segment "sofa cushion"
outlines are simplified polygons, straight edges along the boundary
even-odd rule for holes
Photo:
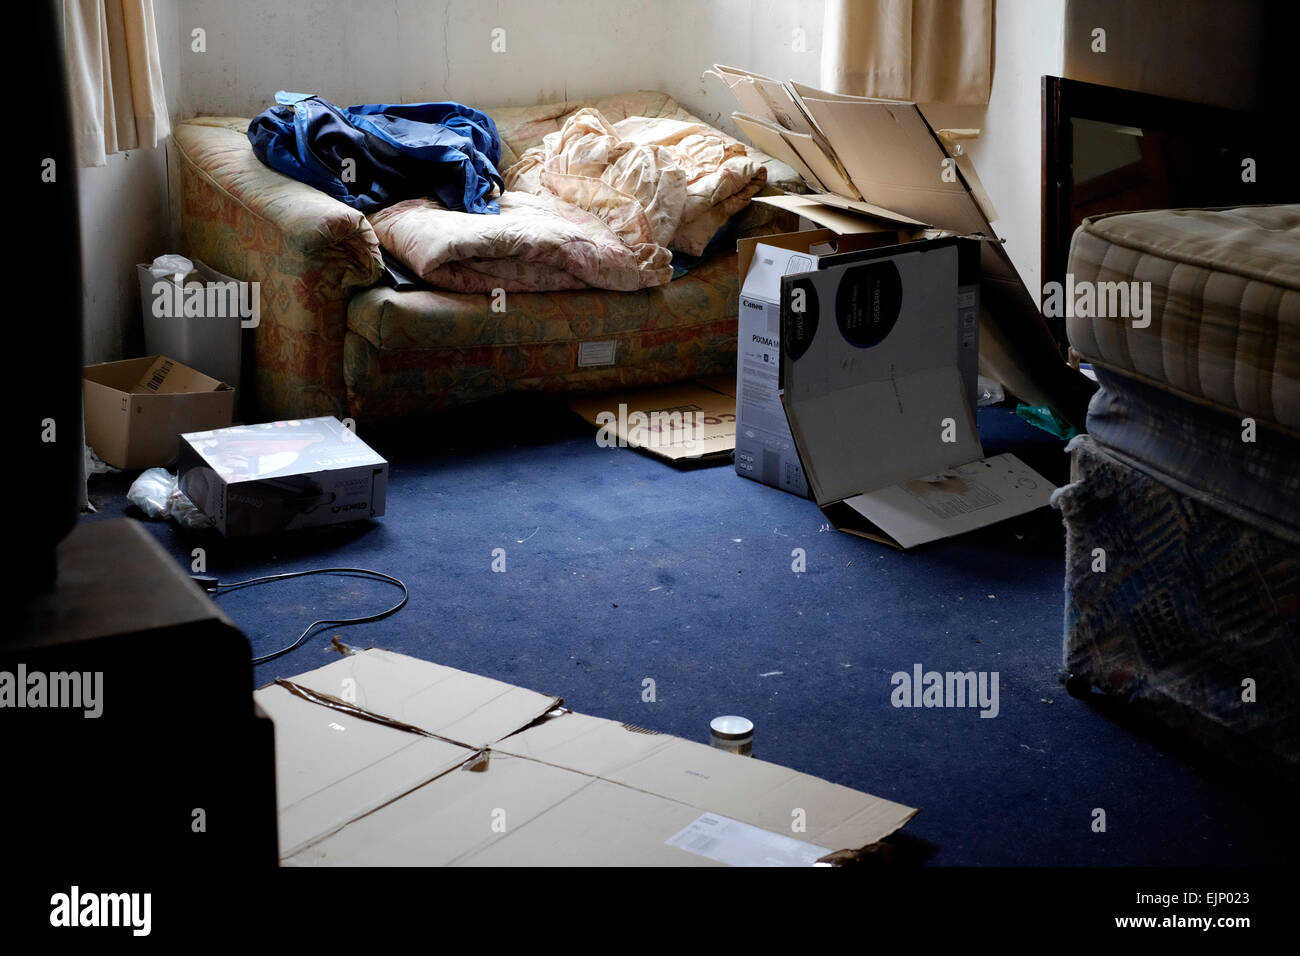
[[[371,417],[408,415],[517,390],[578,393],[632,385],[662,384],[698,375],[734,372],[739,281],[735,253],[714,257],[667,285],[625,294],[591,290],[507,294],[503,312],[493,312],[491,296],[430,291],[402,291],[377,286],[353,297],[349,307],[345,374],[352,413]],[[613,364],[579,365],[581,343],[614,343]]]

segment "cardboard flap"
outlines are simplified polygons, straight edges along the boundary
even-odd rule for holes
[[[138,393],[168,395],[207,392],[230,389],[230,386],[166,356],[156,356],[149,364],[134,384],[132,391]]]
[[[785,137],[785,132],[761,119],[744,113],[733,113],[732,117],[738,129],[747,136],[753,145],[765,153],[791,166],[805,182],[817,188],[826,188],[809,167],[796,149]]]
[[[84,381],[118,391],[129,393],[137,389],[139,382],[159,357],[153,356],[97,364],[86,366],[83,371]]]
[[[989,233],[989,227],[962,181],[954,174],[949,182],[943,175],[949,157],[915,104],[880,103],[804,98],[804,106],[825,131],[853,183],[864,200],[957,234]]]
[[[513,733],[558,706],[559,699],[458,670],[377,649],[372,649],[334,661],[330,664],[294,678],[296,684],[472,748],[483,748]]]
[[[254,700],[273,720],[276,734],[276,769],[280,848],[285,856],[469,760],[475,752],[444,741],[347,715],[302,700],[284,687],[274,685],[255,691]]]
[[[866,201],[848,199],[832,194],[822,193],[812,195],[811,198],[818,203],[849,211],[863,217],[919,228],[926,228],[931,224]]]
[[[791,80],[788,84],[789,89],[802,100],[808,98],[854,103],[906,105],[910,105],[911,101],[886,98],[868,97],[851,94],[838,93],[817,88]]]
[[[783,138],[793,148],[816,175],[816,179],[807,183],[814,188],[821,188],[851,200],[857,200],[861,198],[859,191],[848,177],[842,165],[834,155],[832,150],[812,135],[788,131],[783,134]]]
[[[970,462],[938,473],[908,480],[868,493],[846,498],[843,503],[863,516],[905,549],[980,528],[1035,509],[1048,504],[1054,486],[1011,454],[1004,454]]]
[[[811,135],[815,132],[808,119],[783,82],[764,75],[732,67],[717,64],[704,74],[718,76],[729,88],[745,112],[787,130],[803,134]]]
[[[977,129],[941,129],[936,132],[949,155],[954,159],[975,201],[978,205],[985,219],[991,223],[999,218],[997,213],[979,177],[975,167],[961,141],[978,138],[981,131]]]
[[[326,838],[281,855],[287,866],[392,866],[419,867],[465,865],[538,866],[571,863],[616,862],[615,850],[624,846],[615,834],[593,840],[591,832],[603,818],[598,808],[584,826],[558,827],[554,815],[597,781],[565,769],[502,755],[492,755],[486,772],[472,773],[453,770],[366,815],[358,817]],[[624,820],[607,821],[613,830],[621,830]]]
[[[944,470],[982,454],[977,432],[968,412],[962,379],[956,367],[921,370],[843,388],[830,387],[818,395],[812,390],[787,391],[787,413],[816,502],[821,506],[918,475]],[[944,441],[941,432],[943,419],[952,418],[954,441]],[[846,423],[855,423],[849,430],[856,440],[845,442]]]
[[[746,112],[784,131],[786,140],[800,155],[827,189],[840,191],[849,198],[859,198],[835,149],[804,107],[800,97],[789,84],[764,75],[716,64],[706,75],[714,75],[723,80]]]
[[[810,257],[859,251],[897,244],[898,233],[885,224],[875,223],[858,232],[840,232],[830,229],[813,230],[741,239],[737,244],[738,264],[742,285],[742,295],[754,295],[775,299],[779,294],[779,277],[808,270],[796,255],[783,258],[778,265],[774,256],[770,262],[763,258],[755,265],[754,257],[759,246],[770,246]],[[807,197],[786,196],[769,198],[797,200]],[[779,208],[799,209],[797,202]]]
[[[275,720],[282,862],[290,865],[712,865],[720,863],[807,865],[824,850],[856,849],[882,839],[912,818],[914,809],[771,764],[666,735],[566,711],[550,714],[478,753],[410,728],[369,720],[296,695],[283,685],[258,689],[254,700]],[[451,697],[467,707],[480,700],[489,709],[528,691],[400,655],[370,650],[292,679],[292,685],[323,693],[347,691],[373,708],[404,712],[409,720],[463,726],[471,714],[455,718],[428,706],[429,697]],[[690,828],[727,822],[727,845],[698,839]],[[805,810],[808,831],[795,840],[788,836],[792,806]]]
[[[862,260],[782,280],[782,348],[783,402],[816,501],[820,506],[916,476],[936,472],[983,456],[960,368],[960,341],[955,320],[959,272],[958,239],[909,251],[907,245],[890,247],[888,260]],[[799,314],[789,307],[796,292],[803,294],[804,312]]]
[[[843,235],[873,231],[886,231],[899,226],[911,226],[913,222],[906,217],[894,217],[891,213],[884,216],[865,216],[858,212],[824,201],[824,194],[787,194],[771,196],[756,196],[751,201],[772,206],[805,218],[822,227]]]
[[[855,849],[879,840],[902,825],[916,813],[914,809],[882,800],[758,759],[737,756],[703,744],[586,715],[568,713],[535,726],[499,744],[494,750],[561,766],[699,810],[725,807],[728,818],[778,833],[788,831],[791,806],[802,806],[808,811],[808,830],[802,839],[834,849]]]

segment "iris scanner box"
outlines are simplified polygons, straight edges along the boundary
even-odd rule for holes
[[[179,487],[213,522],[225,537],[239,537],[367,519],[384,515],[389,464],[335,418],[328,416],[185,433],[180,436]]]

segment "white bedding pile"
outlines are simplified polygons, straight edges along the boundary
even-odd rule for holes
[[[663,118],[631,117],[611,125],[597,110],[581,109],[503,172],[507,190],[499,198],[500,216],[451,212],[432,199],[405,200],[369,216],[382,246],[430,284],[458,292],[541,291],[590,287],[626,291],[664,284],[672,278],[672,251],[698,256],[718,229],[766,184],[766,170],[737,143],[704,125]]]

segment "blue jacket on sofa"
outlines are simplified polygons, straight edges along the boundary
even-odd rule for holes
[[[284,174],[319,189],[362,212],[370,212],[404,199],[431,196],[451,210],[495,214],[500,210],[489,197],[494,187],[505,189],[496,166],[500,158],[500,139],[494,123],[488,115],[460,103],[376,104],[339,108],[314,94],[276,93],[276,105],[253,118],[247,133],[255,154],[262,162]],[[347,159],[354,163],[350,176],[345,176]]]

